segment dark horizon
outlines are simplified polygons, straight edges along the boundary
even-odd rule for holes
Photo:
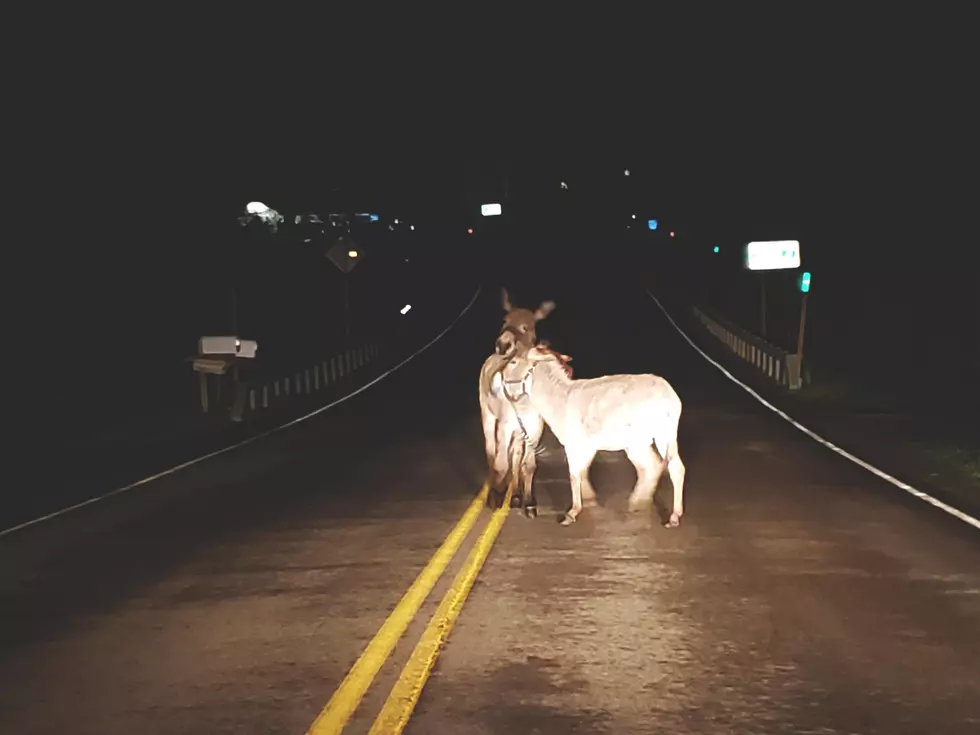
[[[251,199],[293,213],[339,208],[368,210],[417,222],[420,236],[452,242],[470,228],[496,227],[479,216],[479,203],[501,201],[506,208],[508,249],[556,270],[563,267],[562,253],[573,247],[615,246],[630,213],[659,219],[663,228],[680,230],[688,243],[720,244],[725,252],[706,267],[729,267],[733,251],[750,239],[799,239],[806,268],[814,272],[814,304],[833,294],[842,315],[856,304],[878,303],[883,317],[901,324],[914,316],[913,331],[945,329],[938,316],[954,312],[958,332],[977,333],[980,309],[980,277],[967,254],[969,238],[952,178],[942,173],[950,142],[928,127],[900,136],[899,124],[886,118],[887,110],[872,111],[858,123],[828,120],[828,110],[808,117],[806,104],[774,114],[786,100],[753,106],[744,100],[746,114],[704,102],[675,115],[643,116],[625,108],[620,116],[597,112],[570,121],[529,111],[495,130],[501,113],[485,118],[471,109],[450,114],[394,115],[390,102],[363,100],[337,124],[330,105],[307,102],[249,108],[252,102],[199,112],[201,127],[168,135],[156,121],[146,130],[154,141],[131,149],[121,140],[107,141],[96,160],[74,170],[83,200],[69,225],[76,233],[56,241],[57,267],[45,266],[42,291],[51,308],[30,315],[42,332],[66,333],[66,343],[112,345],[124,336],[145,352],[187,342],[213,318],[200,315],[224,284],[239,228],[236,219]],[[154,340],[165,329],[175,334]],[[97,182],[84,178],[98,170]]]

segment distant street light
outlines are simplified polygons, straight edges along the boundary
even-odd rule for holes
[[[568,188],[568,186],[566,182],[564,181],[561,182],[561,187],[563,190],[567,190]]]
[[[246,206],[246,215],[238,220],[245,227],[256,216],[264,223],[270,227],[271,232],[278,233],[278,224],[284,221],[284,217],[277,211],[258,201],[251,201]]]
[[[624,175],[628,177],[629,175],[630,177],[630,171],[629,169],[625,169],[624,171]]]
[[[354,259],[358,257],[358,251],[354,250],[349,250],[347,254],[349,258],[350,258]]]

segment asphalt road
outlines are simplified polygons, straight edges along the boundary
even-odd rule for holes
[[[704,362],[673,330],[636,283],[598,276],[587,290],[560,278],[540,285],[533,298],[556,298],[559,308],[538,331],[573,358],[578,378],[613,372],[652,371],[669,378],[684,402],[679,448],[688,468],[685,517],[679,529],[664,529],[656,515],[624,512],[633,469],[619,453],[599,454],[592,473],[600,504],[567,529],[554,521],[570,502],[563,455],[551,434],[536,477],[541,516],[533,521],[511,512],[405,729],[407,733],[890,733],[976,733],[980,727],[980,535],[964,524],[894,489],[786,426]],[[327,414],[156,483],[0,540],[0,733],[304,733],[478,490],[484,473],[476,388],[479,365],[491,349],[501,315],[496,289],[489,289],[454,332],[398,374]],[[389,658],[344,732],[366,733],[473,540],[468,541]],[[658,502],[670,503],[666,477]]]

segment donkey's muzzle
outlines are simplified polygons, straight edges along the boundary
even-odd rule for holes
[[[495,350],[498,355],[503,356],[511,355],[516,347],[516,341],[513,335],[509,331],[505,331],[498,336],[495,345]]]

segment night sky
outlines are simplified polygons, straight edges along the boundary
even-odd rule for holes
[[[791,64],[773,59],[801,40],[797,33],[752,55],[737,43],[723,50],[703,34],[655,59],[638,46],[636,58],[592,62],[564,52],[540,69],[487,57],[484,71],[451,76],[447,57],[429,53],[422,70],[383,77],[378,66],[348,61],[339,74],[326,74],[338,56],[304,72],[271,66],[257,77],[229,62],[198,67],[189,59],[159,58],[136,88],[76,89],[60,103],[64,111],[84,109],[51,145],[49,185],[65,235],[48,239],[38,281],[48,307],[30,317],[42,328],[62,334],[65,345],[114,344],[118,336],[168,328],[194,331],[190,294],[209,273],[203,264],[245,202],[256,198],[278,208],[317,211],[336,203],[413,218],[427,226],[463,224],[482,194],[508,173],[514,207],[547,223],[560,180],[566,180],[597,222],[627,207],[644,207],[707,238],[733,243],[754,237],[798,237],[817,281],[928,315],[956,312],[958,328],[977,328],[978,282],[973,230],[963,216],[971,209],[962,122],[962,65],[956,58],[913,50],[891,38],[887,51],[866,44],[884,34],[854,35],[845,56],[840,45],[812,43]],[[499,86],[478,84],[489,69],[501,80]],[[520,90],[503,81],[524,77]],[[753,57],[736,66],[733,55]]]

